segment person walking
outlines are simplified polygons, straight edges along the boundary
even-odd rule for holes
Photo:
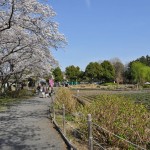
[[[44,85],[42,88],[42,97],[45,98],[46,96],[45,91],[46,93],[46,89]]]
[[[41,87],[39,83],[37,87],[37,93],[39,97]]]

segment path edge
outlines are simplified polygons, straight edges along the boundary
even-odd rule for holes
[[[53,118],[53,115],[52,117],[51,112],[49,108],[50,119],[54,125],[56,130],[58,131],[65,142],[66,144],[70,149],[71,150],[79,150],[72,144],[71,144],[67,137],[64,135],[57,123]]]

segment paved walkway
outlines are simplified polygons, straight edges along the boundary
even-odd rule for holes
[[[50,98],[39,98],[37,97],[32,99],[23,101],[19,104],[13,104],[8,111],[0,113],[0,150],[67,150],[66,146],[64,142],[56,130],[55,130],[53,125],[48,118],[48,107],[50,104]]]

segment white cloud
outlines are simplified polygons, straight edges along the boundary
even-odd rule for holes
[[[85,0],[87,7],[90,8],[91,4],[91,0]]]

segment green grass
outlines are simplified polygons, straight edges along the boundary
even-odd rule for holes
[[[21,90],[17,96],[17,98],[13,98],[17,95],[14,94],[17,94],[13,91],[9,91],[7,94],[0,97],[0,112],[3,111],[7,110],[9,106],[13,104],[14,103],[18,103],[22,101],[23,100],[28,99],[33,96],[34,96],[34,91],[32,90],[28,91],[30,90]]]
[[[0,98],[0,111],[4,111],[8,109],[8,108],[11,104],[16,103],[20,101],[20,99],[15,98],[17,99],[13,98]]]
[[[117,85],[117,83],[109,82],[110,83],[106,83],[100,84],[104,86]]]

